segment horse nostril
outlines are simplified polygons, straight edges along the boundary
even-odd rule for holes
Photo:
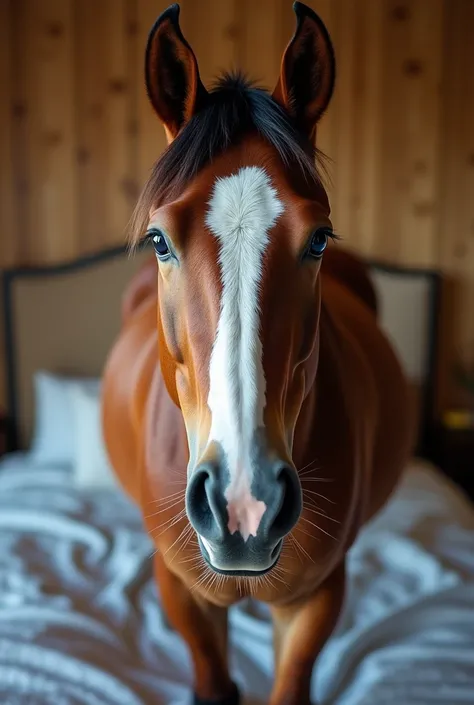
[[[279,541],[274,547],[271,553],[270,557],[272,561],[276,559],[281,549],[281,545]]]
[[[280,538],[289,533],[299,519],[302,507],[301,490],[298,477],[294,470],[289,467],[285,466],[278,471],[277,477],[277,481],[281,488],[281,503],[278,511],[271,525],[271,533]]]
[[[188,484],[186,495],[186,509],[190,523],[198,534],[209,539],[215,539],[223,535],[225,520],[225,507],[219,497],[217,477],[213,468],[205,466],[195,470]]]
[[[187,496],[188,514],[198,514],[201,520],[210,510],[206,492],[206,482],[209,478],[209,473],[205,470],[201,470],[195,473],[188,487]]]

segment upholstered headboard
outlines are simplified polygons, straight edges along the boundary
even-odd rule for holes
[[[436,395],[438,367],[438,344],[441,289],[441,277],[436,271],[388,266],[383,264],[372,262],[369,267],[377,293],[379,304],[379,319],[381,324],[396,350],[410,382],[413,403],[417,413],[418,425],[417,454],[430,459],[435,425]]]
[[[7,412],[10,428],[10,447],[27,447],[30,441],[34,417],[34,400],[33,375],[38,370],[90,376],[100,376],[107,354],[120,327],[121,298],[128,281],[150,252],[139,251],[131,256],[125,248],[115,248],[59,266],[17,269],[4,272],[3,283],[7,401]]]
[[[130,255],[125,248],[116,248],[60,266],[11,270],[3,273],[4,325],[7,384],[7,409],[11,430],[10,447],[28,447],[34,418],[33,374],[40,369],[61,373],[99,376],[107,355],[120,326],[121,298],[127,283],[149,253],[143,251]],[[430,271],[390,267],[372,262],[370,268],[379,299],[381,322],[397,351],[412,384],[414,399],[420,410],[418,454],[425,455],[429,443],[433,419],[437,338],[437,320],[440,282],[437,274]]]

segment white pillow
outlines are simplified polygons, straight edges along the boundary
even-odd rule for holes
[[[74,438],[75,434],[70,395],[71,388],[75,387],[99,390],[100,380],[96,378],[84,378],[59,375],[41,370],[34,375],[35,419],[34,431],[30,454],[33,461],[39,464],[70,464],[74,462],[75,443]]]
[[[94,388],[83,385],[73,385],[70,389],[70,396],[73,412],[75,433],[74,440],[74,478],[77,486],[83,488],[119,489],[120,486],[115,476],[107,455],[102,430],[101,400],[100,388]]]

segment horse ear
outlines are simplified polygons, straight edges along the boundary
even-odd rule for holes
[[[149,34],[146,50],[145,65],[145,79],[148,96],[153,107],[164,126],[169,143],[171,142],[204,102],[208,94],[200,79],[197,60],[190,46],[182,34],[179,24],[180,8],[178,4],[173,4],[159,16]]]
[[[295,32],[283,55],[279,80],[272,97],[294,117],[298,124],[310,137],[314,137],[316,125],[327,107],[333,94],[335,79],[335,60],[333,46],[325,25],[315,12],[301,2],[294,2],[293,8],[297,18],[297,24]]]

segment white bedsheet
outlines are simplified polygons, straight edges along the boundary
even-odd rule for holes
[[[0,462],[0,704],[5,705],[184,705],[190,701],[191,667],[186,648],[178,636],[164,627],[150,567],[151,545],[142,531],[140,517],[123,496],[111,491],[84,493],[72,488],[66,468],[34,469],[27,457],[19,456]],[[411,467],[387,509],[362,533],[349,558],[349,591],[339,626],[321,656],[313,676],[313,695],[323,703],[342,705],[451,705],[474,703],[474,510],[437,472],[420,465]],[[232,671],[246,695],[246,703],[265,702],[272,683],[271,629],[265,609],[251,610],[243,604],[231,611]]]

